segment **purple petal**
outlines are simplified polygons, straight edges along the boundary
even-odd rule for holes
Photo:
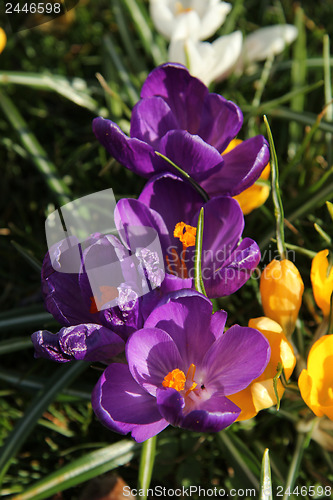
[[[157,393],[157,405],[162,416],[170,423],[175,426],[198,432],[217,432],[231,425],[236,419],[240,413],[240,409],[220,393],[213,394],[210,399],[203,401],[198,404],[198,408],[187,413],[185,409],[185,402],[181,395],[173,389],[159,389]]]
[[[224,197],[220,196],[211,200],[204,205],[204,224],[202,261],[203,277],[208,277],[209,272],[214,270],[217,267],[221,267],[228,259],[240,240],[244,226],[244,217],[238,203],[233,199],[229,197]],[[197,213],[193,220],[193,225],[196,226],[199,213]]]
[[[256,136],[243,142],[228,153],[222,156],[225,162],[221,171],[212,175],[204,180],[201,185],[210,196],[217,196],[225,194],[235,196],[252,185],[260,176],[262,172],[269,160],[269,149],[267,141],[261,136]]]
[[[227,312],[223,310],[220,310],[215,312],[212,316],[211,321],[211,330],[217,340],[223,334],[227,318]]]
[[[144,177],[148,177],[156,173],[156,171],[161,171],[166,170],[164,166],[165,162],[154,153],[154,148],[148,144],[136,138],[130,138],[124,134],[118,126],[113,122],[100,117],[93,120],[93,130],[95,135],[99,141],[114,158],[120,163],[137,174]]]
[[[155,150],[158,149],[160,140],[169,130],[178,129],[178,124],[167,103],[161,97],[151,97],[140,101],[136,104],[132,111],[130,136],[141,140],[152,146]]]
[[[224,165],[224,160],[216,149],[202,140],[198,135],[191,135],[187,130],[172,130],[163,137],[160,142],[160,152],[172,161],[179,167],[190,175],[195,181],[200,182],[213,174],[217,175],[221,170]],[[167,164],[164,170],[173,170]]]
[[[204,141],[213,146],[221,153],[224,151],[232,139],[236,137],[242,125],[243,119],[242,113],[239,107],[232,102],[227,100],[220,95],[212,93],[207,95],[204,104],[201,117],[201,121],[199,129],[197,133]]]
[[[147,393],[133,378],[127,365],[114,363],[108,366],[104,373],[104,380],[100,390],[101,394],[98,399],[98,403],[111,418],[117,422],[139,425],[156,424],[161,423],[161,416],[157,408],[156,402],[156,398]]]
[[[121,434],[126,434],[132,430],[136,427],[134,424],[128,424],[120,422],[115,421],[111,416],[107,410],[103,407],[102,403],[102,399],[103,391],[105,390],[104,385],[106,381],[105,372],[104,372],[99,379],[92,393],[92,406],[95,413],[100,422],[108,428],[112,430]]]
[[[127,343],[126,348],[126,355],[128,362],[130,371],[136,382],[148,392],[154,396],[158,387],[162,387],[162,382],[167,374],[177,368],[183,370],[188,368],[183,366],[183,361],[175,344],[170,336],[165,332],[157,328],[149,329],[145,328],[132,334]]]
[[[214,263],[214,268],[208,267],[213,272],[204,274],[203,275],[205,288],[207,293],[210,298],[216,298],[229,295],[241,288],[251,276],[252,271],[256,268],[260,260],[260,250],[256,242],[249,238],[245,238],[225,262],[219,263],[218,260]]]
[[[82,324],[74,326],[63,328],[56,334],[43,330],[36,332],[32,335],[32,339],[35,349],[35,357],[42,357],[59,362],[65,362],[73,360],[96,361],[109,362],[111,358],[124,350],[125,345],[123,340],[116,334],[110,330],[102,326],[94,324]]]
[[[166,226],[160,214],[149,208],[138,200],[130,199],[121,199],[117,204],[115,211],[115,222],[118,229],[129,227],[145,227],[152,228],[156,230],[160,238],[161,245],[163,249],[167,248],[170,244],[170,237]]]
[[[234,325],[221,336],[217,340],[206,353],[202,365],[202,370],[207,372],[205,376],[207,380],[205,383],[207,390],[214,388],[223,392],[226,396],[240,391],[246,387],[263,372],[270,358],[270,347],[268,342],[262,334],[256,330],[251,328]]]
[[[132,436],[136,441],[140,443],[145,441],[150,438],[156,435],[166,428],[169,424],[163,417],[162,419],[152,424],[140,425],[135,426],[132,431]]]
[[[208,93],[207,87],[199,80],[191,76],[187,69],[183,65],[172,63],[167,63],[153,70],[148,76],[142,88],[141,94],[141,98],[145,98],[153,96],[161,96],[169,106],[173,113],[180,127],[195,135],[200,123],[201,110],[205,97]]]
[[[161,215],[166,225],[173,246],[177,247],[177,251],[182,251],[180,240],[173,237],[173,232],[177,223],[182,221],[187,224],[191,224],[193,218],[193,214],[197,212],[203,204],[203,200],[201,196],[189,183],[170,173],[166,173],[155,176],[148,181],[141,193],[139,197],[140,201]]]
[[[209,348],[216,338],[210,329],[210,324],[212,312],[212,304],[207,298],[200,294],[191,294],[191,291],[184,291],[181,297],[177,291],[174,298],[170,295],[167,303],[161,305],[154,310],[145,322],[145,328],[159,328],[165,331],[171,336],[178,348],[180,355],[183,360],[186,372],[192,363],[196,365],[200,364],[205,353]]]

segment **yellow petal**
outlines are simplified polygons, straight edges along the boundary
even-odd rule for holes
[[[228,397],[232,401],[242,409],[241,413],[237,420],[245,420],[253,417],[262,409],[270,407],[276,404],[277,402],[273,384],[273,378],[276,374],[279,363],[283,365],[286,378],[288,380],[295,366],[296,360],[291,344],[287,340],[280,325],[271,319],[266,317],[250,319],[248,327],[259,330],[263,334],[270,344],[271,352],[270,360],[264,372],[245,389]],[[279,398],[283,397],[284,388],[280,380],[278,380],[277,387]]]
[[[1,28],[0,29],[0,53],[2,52],[6,45],[7,39],[5,31]]]
[[[313,290],[314,297],[317,305],[322,311],[325,316],[329,316],[330,310],[330,300],[333,290],[333,266],[330,270],[329,275],[328,272],[329,263],[327,257],[330,252],[326,249],[316,254],[312,262],[311,272],[310,276]]]
[[[254,184],[243,191],[239,194],[233,197],[238,201],[244,215],[249,214],[253,210],[264,204],[268,197],[270,192],[269,186],[263,185]],[[233,139],[229,144],[222,154],[223,155],[229,152],[244,141],[237,139]],[[270,173],[270,163],[268,163],[262,173],[260,177],[261,180],[268,180]]]
[[[333,420],[333,372],[332,368],[333,364],[333,335],[327,335],[316,341],[309,352],[307,369],[302,371],[299,377],[298,383],[302,397],[305,402],[317,416],[321,416],[325,415],[329,418]]]
[[[276,321],[282,326],[283,330],[287,337],[291,335],[295,327],[296,322],[301,304],[304,286],[301,276],[295,265],[290,261],[286,259],[279,261],[275,259],[266,266],[261,276],[260,283],[260,290],[263,308],[266,316]]]

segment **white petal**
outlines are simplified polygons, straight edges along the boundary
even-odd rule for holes
[[[237,31],[219,38],[212,43],[214,51],[214,68],[212,68],[211,76],[212,80],[221,80],[227,77],[233,70],[240,56],[242,49],[242,44],[243,40],[241,31]]]
[[[199,33],[199,39],[204,40],[208,38],[214,34],[217,30],[224,22],[227,15],[231,9],[231,5],[225,2],[221,2],[207,10],[205,14],[202,18],[201,25]]]
[[[276,55],[283,51],[285,46],[293,42],[296,38],[298,34],[298,31],[296,27],[292,25],[278,25],[274,26],[270,26],[256,30],[256,31],[246,37],[243,48],[243,57],[247,64],[248,62],[263,60],[272,55]]]
[[[154,25],[158,32],[159,32],[168,39],[170,39],[172,35],[174,28],[174,22],[175,18],[173,12],[171,8],[172,6],[170,2],[166,0],[150,0],[150,15],[152,19]]]
[[[200,19],[198,13],[193,10],[190,12],[178,15],[174,20],[174,23],[172,35],[171,39],[178,39],[197,38],[200,28]]]

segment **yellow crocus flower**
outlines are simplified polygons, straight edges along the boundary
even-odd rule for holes
[[[287,259],[281,260],[274,259],[266,267],[262,273],[260,281],[260,291],[263,309],[266,316],[279,323],[287,337],[290,337],[294,330],[299,311],[301,305],[304,286],[300,273],[294,264]]]
[[[333,371],[332,367],[333,359],[333,335],[325,335],[315,342],[310,351],[308,356],[307,369],[302,370],[298,380],[298,383],[302,398],[312,411],[319,417],[326,416],[333,421]]]
[[[287,380],[289,379],[295,366],[296,360],[292,346],[287,340],[280,325],[269,318],[265,317],[261,317],[250,320],[248,326],[259,330],[269,342],[271,349],[271,355],[270,360],[264,372],[245,389],[227,398],[233,402],[242,409],[241,413],[237,420],[245,420],[253,417],[261,410],[277,404],[277,399],[274,390],[273,379],[276,374],[279,363],[281,363],[284,369],[284,373]],[[283,396],[284,388],[280,380],[277,380],[277,391],[280,399]]]
[[[330,302],[333,289],[333,266],[329,271],[329,265],[328,258],[329,251],[326,249],[319,252],[313,259],[310,276],[315,300],[317,305],[322,311],[324,316],[328,317],[330,313]]]

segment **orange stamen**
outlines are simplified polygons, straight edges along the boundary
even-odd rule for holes
[[[193,10],[192,8],[184,8],[182,4],[183,3],[179,1],[178,3],[177,1],[175,5],[176,9],[176,15],[189,12]]]
[[[187,396],[190,392],[196,388],[197,384],[194,380],[194,378],[196,367],[194,364],[191,364],[189,368],[186,377],[183,371],[179,370],[178,368],[173,370],[166,375],[162,383],[163,387],[169,388],[173,388],[178,391],[183,391],[188,380],[192,383],[189,389],[186,391],[185,396]]]
[[[196,236],[196,228],[192,226],[188,225],[183,222],[180,222],[176,224],[174,231],[174,237],[179,238],[180,240],[183,244],[183,248],[185,251],[188,247],[192,246],[195,246]]]
[[[93,314],[96,313],[104,307],[102,306],[113,300],[118,296],[118,292],[117,288],[108,286],[100,286],[99,289],[101,293],[101,296],[99,300],[96,296],[90,297],[91,303],[90,310],[89,312]]]
[[[185,386],[186,378],[184,372],[178,369],[174,369],[166,375],[162,383],[163,387],[173,388],[179,391],[183,390]]]

